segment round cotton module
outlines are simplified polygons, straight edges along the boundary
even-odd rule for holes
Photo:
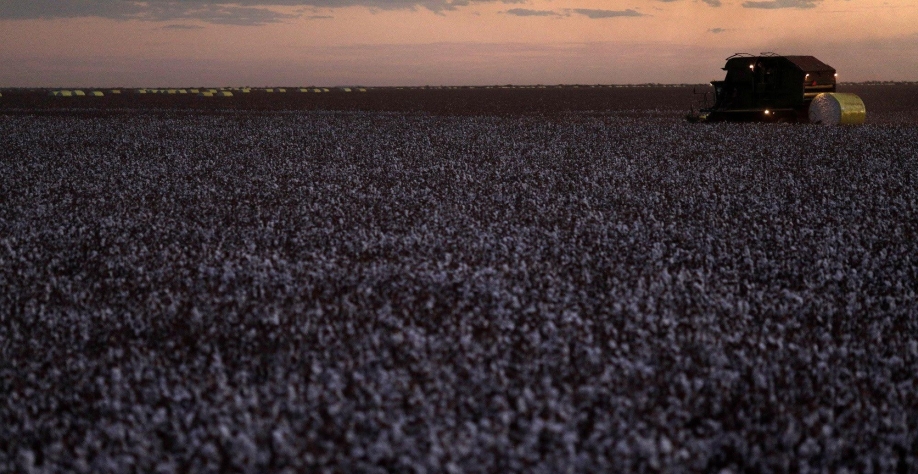
[[[809,107],[809,122],[826,125],[851,125],[864,124],[866,117],[866,111],[864,103],[857,95],[848,93],[822,93],[815,97]]]

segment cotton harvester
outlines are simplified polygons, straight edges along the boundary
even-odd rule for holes
[[[866,116],[865,106],[857,95],[836,92],[836,70],[812,56],[782,56],[772,53],[762,53],[758,56],[742,53],[728,57],[724,69],[727,73],[724,80],[710,82],[713,87],[713,106],[709,92],[705,93],[698,110],[693,108],[686,118],[693,122],[737,121],[804,122],[830,124],[862,124]]]

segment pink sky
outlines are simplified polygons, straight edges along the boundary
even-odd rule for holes
[[[422,0],[416,4],[408,0],[239,0],[231,4],[210,3],[203,0],[133,2],[114,0],[8,0],[0,4],[0,87],[133,87],[213,85],[366,85],[370,86],[419,85],[687,83],[699,83],[722,77],[723,58],[735,52],[797,54],[814,55],[837,69],[841,81],[918,80],[918,4],[911,0],[556,0]]]

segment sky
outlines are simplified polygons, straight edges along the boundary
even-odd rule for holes
[[[724,59],[735,52],[813,55],[837,69],[840,81],[918,81],[918,0],[237,0],[231,3],[220,0],[0,0],[0,87],[134,87],[363,85],[368,86],[701,83],[722,78]]]

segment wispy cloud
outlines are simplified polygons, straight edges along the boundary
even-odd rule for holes
[[[572,9],[568,11],[578,14],[583,15],[591,19],[601,19],[619,17],[636,17],[647,16],[632,9],[622,10],[583,9]]]
[[[710,33],[719,34],[717,33],[722,33],[728,30],[718,27],[715,28],[712,28],[708,30],[706,30]]]
[[[518,8],[514,8],[503,12],[510,15],[525,17],[535,17],[558,16],[564,16],[556,11],[548,10],[537,10]]]
[[[181,0],[149,0],[145,1],[125,0],[0,0],[0,20],[96,17],[120,20],[162,21],[193,20],[214,24],[259,25],[281,22],[300,17],[301,14],[286,13],[282,7],[335,8],[361,6],[377,10],[401,10],[423,8],[437,12],[452,10],[477,3],[498,3],[509,4],[522,3],[526,0]]]
[[[722,6],[722,2],[719,0],[700,0],[704,3],[710,6],[714,7],[718,7]],[[680,0],[656,0],[654,1],[665,3],[672,3]]]
[[[745,8],[770,9],[783,9],[787,8],[806,9],[814,8],[814,7],[823,0],[768,0],[764,1],[746,1],[741,4]]]
[[[519,8],[515,8],[502,12],[507,14],[524,17],[569,17],[573,15],[582,15],[592,19],[603,19],[621,17],[639,17],[648,16],[632,9],[624,10],[583,9],[544,10],[538,10]]]
[[[255,2],[211,3],[204,0],[179,1],[152,1],[142,2],[119,0],[13,0],[0,2],[0,19],[40,19],[97,17],[120,20],[166,21],[185,20],[193,20],[216,24],[259,25],[284,21],[299,16],[281,12]]]
[[[174,24],[170,24],[162,27],[163,29],[184,30],[194,30],[203,29],[203,27],[198,25]]]

